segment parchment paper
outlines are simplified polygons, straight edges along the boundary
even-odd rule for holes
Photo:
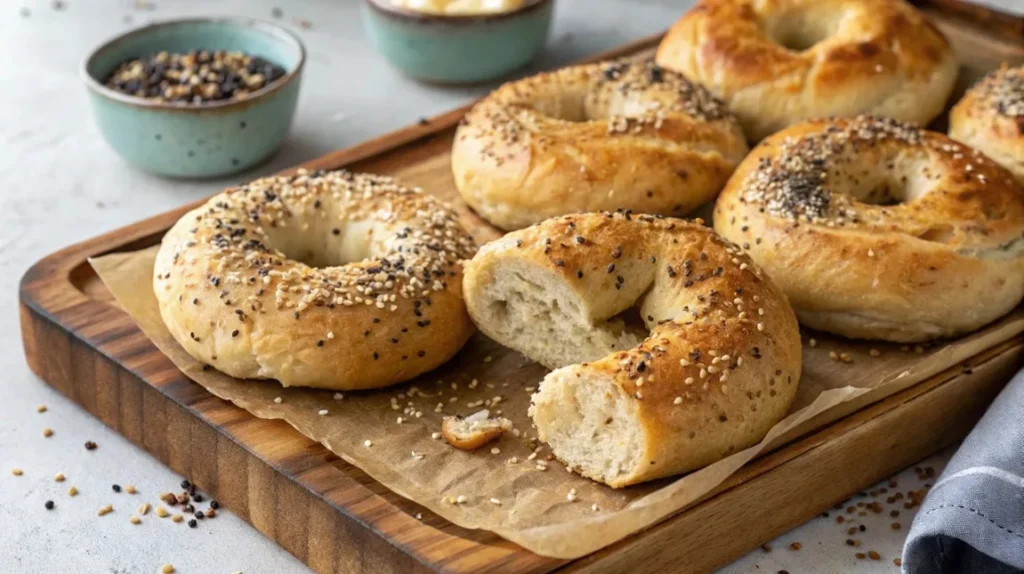
[[[286,388],[274,381],[239,380],[208,369],[185,353],[165,329],[151,288],[155,247],[141,251],[109,255],[90,261],[119,304],[178,368],[213,394],[265,419],[284,419],[303,434],[320,443],[391,490],[426,507],[451,522],[465,528],[489,530],[540,555],[566,559],[579,558],[653,524],[700,499],[756,455],[923,380],[1024,331],[1024,308],[968,337],[919,352],[901,346],[850,342],[810,332],[804,334],[804,373],[792,413],[772,429],[763,442],[686,476],[615,491],[569,472],[558,461],[547,462],[547,470],[538,470],[536,460],[545,461],[550,450],[542,448],[533,462],[527,436],[536,437],[527,415],[529,396],[545,373],[544,368],[478,334],[453,361],[411,383],[374,392],[346,393],[341,401],[332,392]],[[502,440],[472,453],[457,450],[430,436],[439,431],[442,415],[468,415],[488,407],[476,402],[502,398],[489,408],[511,419],[521,435],[518,439],[509,432]],[[853,362],[846,363],[830,358],[829,352],[848,353]],[[815,349],[805,344],[811,336],[819,341]],[[568,500],[569,489],[575,489],[576,502]],[[881,351],[881,357],[870,357],[871,348]],[[464,504],[447,502],[462,496]]]

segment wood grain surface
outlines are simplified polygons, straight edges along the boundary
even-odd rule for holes
[[[963,437],[1024,358],[1024,338],[1018,337],[970,359],[972,375],[958,366],[755,460],[694,506],[653,527],[583,559],[568,563],[535,555],[488,532],[460,529],[388,490],[282,421],[263,420],[216,398],[181,374],[115,305],[86,262],[89,257],[153,245],[190,205],[64,249],[33,266],[22,279],[20,311],[26,357],[32,369],[43,379],[122,435],[181,473],[318,572],[528,572],[573,571],[622,572],[642,566],[646,572],[707,571],[728,562],[824,510],[862,488]],[[389,135],[311,161],[304,167],[350,169],[395,175],[453,201],[457,200],[449,167],[450,137],[465,107]],[[1024,21],[948,0],[921,4],[954,43],[963,65],[958,92],[1002,61],[1024,62]],[[653,36],[606,55],[649,56],[659,38]],[[456,201],[479,241],[499,234]]]

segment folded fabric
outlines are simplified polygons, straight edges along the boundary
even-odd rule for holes
[[[909,574],[963,573],[1016,574],[1024,573],[1024,370],[1004,389],[958,450],[924,501],[910,531],[903,550],[903,571]]]

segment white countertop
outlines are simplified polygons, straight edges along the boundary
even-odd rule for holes
[[[53,0],[0,1],[0,53],[6,54],[0,75],[0,353],[0,495],[0,561],[2,572],[156,572],[167,562],[183,573],[306,572],[306,567],[228,511],[194,529],[149,515],[137,526],[127,520],[142,501],[156,502],[156,493],[173,489],[182,479],[44,384],[28,368],[22,354],[17,312],[17,282],[34,261],[62,247],[216,192],[227,182],[243,181],[355,143],[455,107],[486,90],[418,85],[396,73],[370,50],[360,26],[357,0],[64,0],[57,10]],[[297,118],[284,149],[259,169],[220,181],[185,182],[162,179],[134,170],[106,147],[93,124],[77,69],[86,52],[108,37],[149,21],[189,15],[246,15],[268,19],[277,5],[308,46],[309,56]],[[725,572],[836,572],[849,570],[891,572],[912,518],[909,510],[892,519],[886,512],[859,518],[868,529],[853,536],[832,517],[813,520],[772,542],[772,552],[758,550],[727,568]],[[541,68],[568,62],[666,28],[691,4],[685,0],[558,0],[555,24]],[[921,487],[912,469],[897,477],[900,492]],[[1024,11],[1019,0],[989,0],[990,4]],[[113,483],[136,486],[140,494],[113,493]],[[922,462],[940,472],[949,453]],[[856,560],[854,553],[878,551],[881,560]],[[112,503],[116,511],[100,519],[97,508]],[[82,447],[86,439],[100,446],[90,453]],[[847,537],[861,540],[860,548],[846,546]],[[81,492],[74,499],[66,494],[72,484]],[[59,471],[68,477],[62,484],[52,479]],[[44,501],[53,499],[57,508],[47,512]],[[42,437],[46,426],[56,431],[51,438]],[[799,551],[787,548],[795,540],[803,546]],[[23,476],[12,476],[12,468],[23,469]],[[341,73],[355,81],[338,82]],[[898,519],[901,531],[890,527]]]

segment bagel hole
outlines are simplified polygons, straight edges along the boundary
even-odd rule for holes
[[[605,327],[610,332],[621,339],[631,343],[635,342],[637,344],[649,336],[649,330],[643,317],[642,317],[640,305],[637,304],[610,318],[605,321]],[[629,344],[630,348],[636,344]]]
[[[762,27],[772,41],[792,52],[802,52],[812,48],[819,43],[835,34],[841,22],[843,13],[836,13],[836,9],[823,3],[819,5],[813,4],[789,10],[778,10],[762,21]]]
[[[809,33],[804,29],[794,29],[784,30],[783,34],[778,35],[774,38],[775,42],[787,49],[794,52],[802,52],[811,48],[827,37]]]
[[[289,259],[300,262],[314,268],[325,268],[345,265],[366,260],[374,257],[374,251],[383,252],[384,248],[380,243],[394,232],[370,221],[333,221],[317,218],[309,218],[303,223],[307,226],[300,231],[291,227],[266,227],[267,243],[282,253]]]

